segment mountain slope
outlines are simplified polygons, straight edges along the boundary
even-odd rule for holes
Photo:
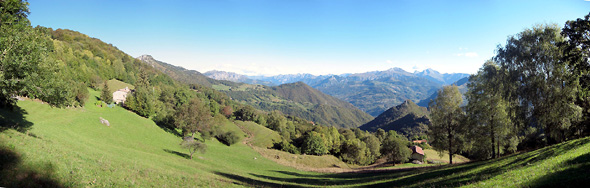
[[[469,76],[469,74],[461,73],[446,73],[442,74],[439,72],[435,70],[431,69],[426,69],[420,72],[415,72],[414,74],[418,76],[426,78],[432,81],[437,82],[443,85],[450,85],[457,81],[461,79]]]
[[[410,100],[406,100],[401,104],[397,106],[391,108],[381,114],[373,120],[359,127],[361,130],[374,131],[380,128],[386,131],[393,130],[399,133],[407,135],[412,134],[418,134],[423,133],[424,126],[428,125],[430,124],[429,113],[427,109],[419,106]]]
[[[215,84],[219,84],[220,81],[212,79],[195,70],[188,70],[182,67],[177,66],[156,60],[152,56],[148,55],[143,55],[136,58],[137,59],[168,75],[172,78],[180,82],[188,84],[196,84],[203,85],[209,87]]]
[[[203,74],[204,75],[210,78],[217,80],[222,80],[234,82],[250,84],[257,85],[257,84],[269,86],[273,86],[278,85],[271,82],[254,79],[252,79],[246,76],[231,72],[220,71],[212,70],[214,71],[209,71]]]
[[[408,99],[417,101],[428,97],[431,93],[436,91],[441,85],[425,78],[419,77],[399,69],[389,69],[391,70],[359,74],[352,74],[346,77],[337,76],[333,76],[324,80],[313,87],[325,93],[351,103],[357,107],[373,116],[377,116],[390,107],[397,105]]]
[[[220,90],[224,92],[237,101],[254,106],[267,111],[278,110],[285,114],[293,116],[297,116],[319,124],[340,127],[357,127],[371,120],[372,117],[349,103],[323,93],[318,90],[313,88],[302,82],[288,84],[272,87],[267,86],[242,84],[238,87],[231,87],[215,86],[218,88],[225,88]]]

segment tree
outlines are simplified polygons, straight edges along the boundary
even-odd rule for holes
[[[502,79],[505,74],[495,62],[489,59],[475,75],[470,76],[469,80],[468,89],[466,96],[469,102],[466,108],[467,115],[469,119],[470,128],[468,136],[470,141],[476,145],[475,151],[479,151],[477,155],[480,158],[487,158],[489,154],[492,158],[500,156],[500,144],[504,141],[502,145],[511,144],[506,142],[510,139],[508,134],[513,133],[510,118],[508,112],[508,107],[509,103],[505,100],[502,95],[504,91],[503,83]],[[480,148],[489,148],[488,153]],[[485,140],[486,136],[490,140]]]
[[[590,53],[590,13],[583,18],[567,21],[561,33],[567,40],[560,44],[560,47],[563,47],[564,51],[563,61],[568,67],[572,71],[571,78],[578,81],[578,91],[575,103],[579,106],[583,108],[583,119],[577,124],[575,126],[572,134],[579,137],[585,136],[590,134],[590,59],[589,61]]]
[[[341,160],[342,160],[349,163],[365,165],[370,163],[367,160],[367,152],[370,152],[367,147],[365,142],[362,142],[360,139],[356,138],[351,138],[353,139],[346,140],[342,145],[341,153],[340,156]]]
[[[101,96],[100,96],[102,101],[108,104],[112,103],[113,101],[113,95],[108,85],[106,80],[103,85],[102,91],[101,92]]]
[[[188,104],[184,104],[176,111],[174,119],[174,123],[176,127],[182,129],[183,135],[188,135],[189,133],[193,137],[196,132],[199,131],[201,132],[208,131],[210,127],[212,117],[209,108],[198,98],[192,98]]]
[[[434,149],[441,153],[446,150],[449,155],[449,161],[452,165],[452,157],[462,149],[462,141],[465,134],[465,127],[462,123],[464,115],[460,106],[463,102],[461,94],[456,84],[451,86],[445,86],[440,90],[438,91],[438,95],[435,100],[430,102],[429,107],[431,111],[431,118],[432,124],[430,125],[428,135],[430,139],[430,142]]]
[[[280,133],[284,132],[286,128],[286,124],[287,120],[282,113],[276,110],[273,110],[268,116],[267,122],[268,128],[269,128],[276,131]]]
[[[388,134],[384,139],[381,150],[382,155],[389,161],[397,162],[399,163],[403,163],[408,161],[412,153],[412,151],[408,148],[407,144],[407,140],[404,139],[406,138],[399,136],[395,136],[398,134]],[[393,131],[389,131],[394,133],[396,133]]]
[[[254,121],[256,120],[258,115],[256,109],[253,107],[249,105],[247,105],[234,112],[234,116],[235,116],[237,120],[246,121]]]
[[[311,130],[304,140],[302,147],[302,152],[306,154],[317,155],[323,155],[328,153],[328,149],[326,146],[325,141],[320,133]]]
[[[23,95],[31,97],[37,97],[42,99],[49,98],[58,99],[54,101],[48,101],[51,105],[58,106],[64,105],[65,101],[64,96],[55,97],[47,96],[54,94],[60,94],[51,89],[56,87],[51,84],[58,84],[53,81],[60,81],[56,79],[51,79],[53,72],[56,72],[51,60],[47,60],[49,51],[53,48],[51,40],[41,31],[44,29],[33,29],[27,17],[29,13],[28,2],[17,0],[5,0],[0,2],[0,107],[7,107],[12,108],[16,103],[15,97],[19,95]]]
[[[233,108],[229,105],[225,106],[222,110],[222,113],[226,118],[230,118],[233,113]]]
[[[197,152],[198,151],[202,153],[205,153],[207,148],[206,144],[196,140],[192,137],[185,137],[183,141],[182,141],[180,145],[184,148],[189,150],[190,155],[190,159],[194,158],[193,157],[193,154]]]
[[[148,117],[153,115],[155,109],[154,102],[156,99],[153,93],[153,90],[150,85],[148,75],[145,69],[141,69],[141,70],[136,82],[135,92],[133,92],[132,97],[130,94],[125,104],[127,107],[134,111],[139,115],[144,117]]]
[[[556,45],[563,43],[565,39],[561,36],[559,27],[555,25],[539,25],[513,36],[509,37],[504,47],[498,47],[497,54],[494,59],[500,66],[502,71],[506,71],[507,76],[502,80],[508,93],[504,95],[508,101],[518,104],[518,114],[513,121],[522,122],[521,129],[525,126],[534,126],[543,131],[548,143],[554,143],[563,141],[568,137],[567,130],[581,117],[581,108],[575,104],[574,100],[579,83],[571,75],[572,73],[563,62],[563,49]]]
[[[381,156],[380,150],[381,148],[381,143],[377,137],[372,134],[370,134],[365,137],[361,140],[366,144],[368,152],[367,153],[367,161],[368,163],[372,163],[380,156]]]

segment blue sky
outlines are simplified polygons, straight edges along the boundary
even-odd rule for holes
[[[590,12],[590,2],[583,0],[538,0],[534,1],[516,0],[469,1],[369,0],[252,0],[167,1],[161,0],[30,0],[30,18],[32,25],[75,30],[110,43],[134,57],[144,54],[149,54],[161,61],[199,71],[220,70],[252,75],[270,75],[299,73],[328,74],[356,73],[400,67],[410,72],[430,68],[443,72],[475,73],[487,59],[492,57],[497,46],[504,44],[508,36],[513,35],[536,24],[555,23],[562,27],[566,21],[582,17]]]

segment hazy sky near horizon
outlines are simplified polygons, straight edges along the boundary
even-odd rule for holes
[[[333,0],[329,1],[299,0],[209,0],[205,1],[121,0],[30,0],[30,19],[33,26],[39,25],[55,29],[59,28],[75,30],[114,45],[123,51],[135,57],[148,53],[158,60],[202,72],[213,70],[227,71],[250,75],[269,75],[303,73],[326,74],[358,73],[399,67],[410,72],[429,68],[446,73],[475,73],[485,61],[494,55],[496,47],[504,44],[508,36],[516,34],[537,24],[553,23],[563,27],[565,21],[581,18],[590,12],[590,2],[586,0],[486,0],[480,1],[360,0]]]

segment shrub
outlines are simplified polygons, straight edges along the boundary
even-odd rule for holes
[[[227,131],[229,132],[226,132],[217,136],[217,139],[221,142],[229,146],[230,146],[239,142],[240,138],[240,136],[236,133],[231,131]]]
[[[274,143],[273,149],[275,149],[287,152],[294,154],[300,154],[300,153],[299,149],[289,142],[284,139],[280,142],[278,142]]]

